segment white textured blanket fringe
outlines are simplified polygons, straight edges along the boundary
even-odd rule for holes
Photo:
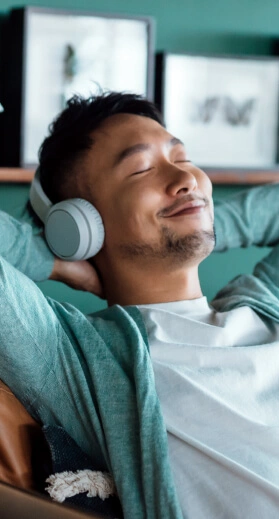
[[[46,480],[49,485],[46,490],[54,501],[61,503],[67,498],[87,491],[87,497],[99,497],[103,500],[116,493],[116,488],[112,476],[108,473],[86,469],[73,472],[66,471],[49,476]]]

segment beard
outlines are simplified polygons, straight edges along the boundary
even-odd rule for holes
[[[214,248],[216,239],[215,230],[212,225],[212,230],[206,231],[197,231],[181,237],[167,227],[162,226],[162,229],[160,242],[157,244],[138,244],[134,243],[128,244],[121,244],[120,247],[123,257],[132,259],[138,257],[151,260],[154,259],[168,259],[177,266],[179,264],[184,264],[191,261],[200,262],[211,253]]]

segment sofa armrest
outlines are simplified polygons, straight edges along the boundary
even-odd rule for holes
[[[21,403],[4,383],[0,380],[0,480],[9,484],[29,490],[37,490],[42,491],[44,488],[44,481],[48,474],[47,466],[50,462],[50,455],[40,426],[29,414]]]

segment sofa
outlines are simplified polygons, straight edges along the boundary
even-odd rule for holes
[[[43,492],[45,484],[44,483],[51,469],[51,458],[48,446],[43,434],[41,427],[29,414],[21,403],[4,383],[0,381],[0,424],[1,429],[0,440],[0,480],[15,486],[28,490]]]
[[[79,447],[63,428],[58,426],[48,425],[43,427],[34,420],[8,387],[0,380],[0,481],[21,489],[42,494],[50,499],[49,493],[54,500],[90,513],[90,517],[102,517],[108,519],[123,518],[122,510],[111,476],[100,471],[94,463]],[[74,476],[76,485],[80,471],[84,482],[84,473],[90,472],[90,485],[85,491],[83,487],[70,495],[69,487],[65,488],[66,475],[61,483],[68,497],[58,500],[53,495],[54,490],[49,491],[51,486],[46,479],[59,477],[64,474]],[[111,483],[113,490],[108,488]],[[108,495],[104,495],[104,488]],[[49,494],[45,491],[47,486]]]

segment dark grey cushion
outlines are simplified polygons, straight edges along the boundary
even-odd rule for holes
[[[50,449],[52,464],[52,475],[66,471],[74,472],[81,470],[88,469],[94,471],[101,471],[100,467],[84,453],[76,443],[67,433],[62,427],[54,426],[43,426],[43,432]],[[117,496],[110,496],[104,500],[99,497],[87,497],[87,493],[83,492],[72,497],[66,498],[65,502],[81,508],[86,511],[90,511],[102,514],[107,518],[116,519],[122,519],[123,515],[120,502]]]

